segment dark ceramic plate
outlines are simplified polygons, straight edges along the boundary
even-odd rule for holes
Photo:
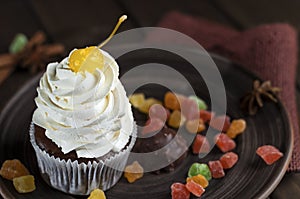
[[[266,198],[279,183],[284,174],[291,156],[293,138],[287,115],[282,103],[268,103],[253,117],[248,116],[239,109],[239,101],[241,96],[251,89],[253,80],[258,77],[227,60],[216,56],[212,56],[223,78],[226,90],[227,100],[227,114],[234,118],[246,118],[248,126],[246,132],[236,139],[237,145],[235,152],[239,153],[240,158],[236,166],[227,172],[223,179],[212,179],[202,198]],[[33,100],[36,95],[36,90],[40,74],[24,86],[10,101],[2,112],[0,118],[0,165],[7,159],[19,158],[36,178],[36,191],[26,194],[18,194],[10,181],[0,178],[0,193],[5,198],[85,198],[65,194],[49,187],[41,178],[38,171],[34,153],[28,140],[28,130],[35,104]],[[127,183],[123,177],[112,189],[106,192],[108,199],[127,198],[145,199],[162,198],[170,198],[170,185],[174,182],[184,182],[190,165],[195,162],[205,162],[219,158],[222,153],[215,149],[201,160],[190,153],[183,163],[174,172],[157,175],[148,173],[140,180],[132,184]],[[192,84],[197,94],[209,102],[207,89],[201,78],[197,77],[186,61],[168,53],[150,49],[128,53],[118,59],[121,75],[133,66],[154,62],[166,64],[180,71]],[[255,153],[258,146],[269,144],[276,146],[284,153],[284,157],[271,166],[267,166]],[[141,86],[139,90],[150,96],[162,98],[166,88],[153,84]],[[130,89],[139,79],[150,74],[140,74],[133,78],[124,80],[126,90]],[[164,81],[172,81],[178,92],[184,93],[184,86],[177,85],[176,79],[166,77]],[[144,119],[140,116],[136,116],[139,122]]]

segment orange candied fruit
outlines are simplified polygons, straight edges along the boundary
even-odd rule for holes
[[[12,179],[18,177],[22,176],[29,175],[29,171],[27,169],[18,159],[14,159],[12,160],[7,160],[3,163],[0,171],[0,175],[4,178],[10,180],[14,180]]]
[[[129,181],[127,182],[132,183],[139,179],[143,177],[143,175],[144,171],[141,165],[136,161],[135,161],[130,165],[126,166],[124,172],[124,177]]]
[[[246,128],[246,121],[243,119],[239,119],[237,120],[233,120],[230,125],[226,133],[229,137],[233,139],[238,135],[244,132]]]
[[[175,94],[169,91],[169,92],[166,93],[164,97],[164,104],[166,108],[173,110],[180,110],[180,103],[185,97],[181,95],[177,94]]]

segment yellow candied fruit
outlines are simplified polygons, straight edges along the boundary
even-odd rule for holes
[[[189,176],[186,180],[186,182],[188,182],[192,180],[196,183],[200,185],[204,188],[206,188],[209,184],[208,180],[203,176],[204,175],[199,174],[198,175],[190,177]]]
[[[242,133],[243,133],[246,128],[246,121],[243,119],[239,119],[237,120],[233,120],[230,125],[226,133],[228,136],[229,137],[233,139],[238,135]]]
[[[26,176],[17,177],[13,179],[13,184],[16,190],[20,193],[28,193],[34,191],[36,189],[34,180],[34,176],[30,175],[26,175]]]
[[[154,98],[149,98],[147,99],[146,99],[142,105],[138,108],[140,112],[141,111],[143,113],[148,114],[149,112],[150,107],[155,104],[159,104],[162,105],[162,102]]]
[[[95,68],[103,69],[104,63],[104,59],[103,55],[98,47],[94,46],[93,46],[85,48],[74,50],[71,54],[69,58],[69,66],[73,72],[86,71],[92,73],[97,69]]]
[[[135,161],[130,165],[126,166],[125,170],[124,171],[124,177],[126,178],[129,183],[132,183],[139,179],[143,177],[143,173],[144,171],[141,165],[136,161]]]
[[[101,190],[99,189],[95,189],[89,194],[91,195],[87,198],[90,199],[106,199],[105,193]]]
[[[186,128],[188,132],[193,133],[198,133],[204,131],[206,128],[204,123],[202,119],[197,119],[195,120],[188,120],[185,125]]]
[[[7,160],[3,163],[0,171],[0,175],[4,178],[9,180],[13,180],[13,178],[22,176],[29,175],[29,172],[25,166],[17,159],[12,159],[14,160]]]
[[[133,95],[129,96],[129,100],[133,107],[138,108],[142,106],[145,102],[145,97],[143,93],[137,93],[135,94],[131,94]]]
[[[178,128],[184,124],[186,120],[186,118],[182,115],[180,111],[176,110],[174,110],[171,114],[168,121],[168,125],[174,128]]]

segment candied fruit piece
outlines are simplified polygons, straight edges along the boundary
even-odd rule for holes
[[[192,146],[192,150],[194,154],[204,153],[208,153],[210,150],[210,145],[206,137],[201,135],[196,135],[195,139]]]
[[[209,161],[209,167],[213,178],[221,178],[225,176],[225,173],[222,166],[221,162],[218,160],[214,161]]]
[[[199,119],[199,111],[198,106],[195,101],[191,99],[185,98],[185,99],[181,101],[181,111],[183,115],[188,119],[186,120],[190,120]]]
[[[7,160],[3,163],[0,171],[0,175],[4,178],[9,180],[13,180],[13,178],[22,176],[29,175],[29,172],[25,166],[17,159],[12,159],[14,160]]]
[[[188,177],[196,176],[200,174],[204,176],[208,181],[211,180],[211,173],[209,167],[208,168],[207,164],[193,163],[190,168],[188,172]]]
[[[209,184],[208,180],[203,176],[204,175],[199,174],[198,175],[190,177],[189,176],[186,180],[186,182],[188,182],[192,180],[196,183],[200,185],[204,188],[206,188]]]
[[[168,125],[174,128],[178,128],[184,124],[186,120],[184,116],[182,115],[180,111],[176,110],[172,112],[170,116],[168,121]]]
[[[203,121],[205,123],[209,122],[215,115],[215,114],[216,113],[205,110],[201,110],[199,111],[200,117]]]
[[[246,121],[242,119],[237,119],[239,120],[233,120],[230,125],[226,133],[229,137],[233,139],[238,135],[242,133],[243,133],[246,128]]]
[[[183,95],[175,94],[174,93],[169,91],[169,92],[166,93],[164,97],[164,104],[166,108],[173,110],[180,110],[180,102],[184,100],[186,98]]]
[[[151,106],[149,110],[149,117],[152,118],[158,118],[162,120],[162,121],[166,121],[170,115],[170,111],[162,106],[163,105],[157,104],[155,104]]]
[[[220,161],[222,165],[223,169],[227,169],[231,168],[237,163],[238,159],[238,155],[236,153],[232,152],[229,152],[225,153],[225,154],[221,156]]]
[[[97,46],[93,46],[89,47],[81,49],[77,49],[71,52],[71,54],[69,58],[69,65],[70,69],[74,72],[85,71],[92,73],[96,70],[96,68],[102,69],[104,65],[104,60],[103,55],[100,50]]]
[[[220,131],[226,132],[228,129],[230,125],[230,118],[228,116],[224,115],[220,116],[217,116],[212,118],[210,121],[209,125],[215,129],[219,130]]]
[[[101,190],[99,189],[95,189],[89,194],[91,195],[87,198],[90,199],[106,199],[105,193]]]
[[[185,185],[181,183],[173,183],[171,186],[171,191],[172,199],[189,199],[190,197],[190,193],[187,189]]]
[[[132,183],[139,179],[143,177],[143,173],[144,171],[141,165],[136,161],[135,161],[130,165],[126,166],[124,172],[124,177],[129,181],[127,182]]]
[[[134,108],[138,108],[142,106],[143,105],[145,101],[145,97],[143,93],[137,93],[135,94],[131,94],[133,95],[129,96],[129,100],[132,105]]]
[[[156,132],[160,130],[164,127],[165,124],[166,123],[161,120],[157,118],[149,118],[146,123],[146,124],[142,129],[142,135],[147,135],[145,134]]]
[[[189,96],[189,99],[191,99],[195,101],[197,103],[199,110],[206,110],[207,109],[207,105],[206,105],[205,101],[196,96]]]
[[[140,112],[141,111],[143,113],[149,114],[147,113],[149,113],[149,109],[150,109],[152,105],[157,104],[161,104],[163,103],[158,100],[154,98],[149,98],[147,99],[146,99],[142,105],[138,108]]]
[[[225,153],[226,152],[233,150],[236,146],[236,144],[234,140],[233,140],[225,134],[224,133],[220,133],[215,136],[215,142],[218,147],[221,151]]]
[[[186,187],[188,190],[189,191],[194,195],[197,197],[200,197],[205,191],[203,187],[192,180],[190,181],[188,181],[185,186],[186,186]]]
[[[9,51],[11,54],[15,54],[21,52],[28,42],[28,40],[26,36],[27,35],[21,34],[23,33],[18,33],[14,38],[9,47]]]
[[[258,147],[256,151],[257,154],[264,160],[267,165],[271,165],[272,164],[282,157],[283,155],[277,148],[271,145],[263,145],[265,146]]]
[[[194,120],[189,120],[187,121],[185,126],[188,132],[193,133],[198,133],[204,131],[206,129],[205,124],[204,124],[202,119],[198,119]]]
[[[13,178],[13,184],[16,190],[20,193],[28,193],[34,191],[36,189],[34,180],[34,176],[30,175],[24,175],[26,176],[17,177]]]

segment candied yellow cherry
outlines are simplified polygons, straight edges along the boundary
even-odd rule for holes
[[[90,46],[92,47],[89,47],[81,49],[77,49],[72,52],[69,58],[69,65],[72,71],[77,72],[82,71],[86,71],[92,73],[96,70],[96,68],[102,69],[104,65],[104,59],[103,55],[98,47],[94,46]]]
[[[89,197],[87,198],[90,199],[106,199],[105,193],[101,190],[99,189],[94,189],[91,193]]]

